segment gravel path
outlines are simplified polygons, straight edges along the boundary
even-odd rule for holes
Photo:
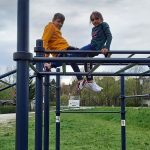
[[[0,114],[0,125],[2,123],[6,123],[16,119],[16,113],[10,113],[8,114]],[[80,107],[80,109],[90,109],[94,107],[92,107]],[[33,113],[35,112],[31,112],[29,114]],[[68,110],[67,108],[66,110]]]
[[[12,113],[8,114],[0,114],[0,123],[6,123],[12,120],[15,120],[16,118],[16,113]]]

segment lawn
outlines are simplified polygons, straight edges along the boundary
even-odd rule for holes
[[[60,145],[61,150],[120,150],[121,148],[120,114],[87,114],[89,113],[83,114],[70,114],[61,114],[61,147]],[[149,143],[150,135],[150,109],[146,108],[127,108],[126,119],[127,150],[150,150],[150,141]],[[15,149],[15,122],[11,122],[5,126],[4,124],[0,125],[0,150],[11,150]],[[53,111],[50,116],[50,120],[51,124],[50,127],[50,150],[55,150],[55,114]],[[29,150],[34,150],[34,115],[32,114],[29,120]],[[111,110],[115,111],[120,109],[118,108],[100,107],[98,108],[91,109],[87,111]]]

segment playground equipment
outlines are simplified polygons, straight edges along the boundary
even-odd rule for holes
[[[80,58],[74,57],[73,59],[68,57],[50,58],[44,58],[43,55],[45,53],[72,53],[76,52],[85,53],[82,51],[60,51],[62,52],[57,51],[43,50],[42,40],[37,40],[35,50],[36,56],[32,58],[24,60],[24,57],[22,62],[26,61],[28,62],[26,67],[29,68],[29,66],[34,70],[36,74],[36,101],[35,124],[35,150],[42,150],[42,101],[43,93],[42,89],[43,77],[45,77],[45,81],[44,86],[45,84],[44,104],[45,102],[44,109],[44,150],[48,150],[49,148],[49,94],[48,88],[49,90],[49,75],[56,75],[56,150],[60,150],[60,114],[63,113],[121,113],[121,149],[126,150],[126,133],[125,112],[126,114],[125,107],[125,98],[142,97],[149,97],[149,94],[143,95],[125,96],[124,83],[124,76],[149,76],[149,70],[141,73],[136,73],[124,72],[127,70],[138,64],[139,65],[149,65],[150,61],[150,58],[131,58],[136,54],[150,54],[149,51],[135,51],[113,51],[109,52],[111,55],[116,54],[131,54],[126,58],[121,58],[123,59],[117,58]],[[79,111],[60,111],[60,76],[74,76],[77,74],[86,75],[91,74],[97,76],[121,76],[121,111],[105,111],[91,112],[85,111],[87,112]],[[78,64],[82,65],[85,63],[96,63],[95,66],[104,65],[127,65],[119,70],[111,73],[107,72],[99,72],[93,73],[97,67],[93,68],[88,72],[67,72],[64,67],[65,71],[60,72],[58,67],[56,72],[47,72],[43,71],[42,62],[52,62],[54,61],[61,62],[67,65],[72,62],[80,63]],[[27,131],[26,135],[22,135],[19,129],[22,124],[26,123],[27,120],[19,120],[22,114],[20,114],[18,107],[24,107],[22,103],[22,98],[20,101],[19,96],[23,94],[25,87],[25,82],[23,86],[19,80],[22,78],[17,79],[17,84],[19,88],[17,92],[17,109],[18,109],[17,113],[18,117],[16,121],[17,125],[16,126],[16,131],[19,130],[16,134],[16,150],[22,149],[26,150],[23,145],[27,145],[23,139],[27,137]],[[18,52],[14,54],[14,59],[18,62],[16,63],[21,63],[22,56],[23,52]],[[28,81],[28,72],[26,72],[26,76],[22,76],[22,71],[20,74],[21,68],[17,68],[17,76],[21,75],[24,80]],[[31,64],[29,65],[29,62],[36,63],[36,68]],[[28,93],[26,93],[25,97],[28,98]],[[98,53],[96,52],[90,51],[89,53]],[[28,85],[26,83],[26,89],[28,89]],[[20,143],[21,138],[23,143]],[[22,87],[24,89],[21,91]],[[28,111],[27,109],[23,111]],[[19,100],[19,105],[18,103]],[[18,137],[18,142],[17,140]]]
[[[142,59],[144,58],[135,58],[129,59],[135,54],[141,53],[141,51],[122,51],[124,52],[118,51],[118,53],[133,53],[131,57],[131,54],[127,59],[122,59],[122,63],[118,63],[118,59],[108,58],[102,59],[104,58],[84,58],[84,62],[88,63],[89,62],[94,62],[92,63],[98,62],[95,66],[99,64],[100,59],[105,63],[100,63],[102,65],[112,65],[110,60],[114,60],[113,65],[126,65],[126,66],[119,70],[115,72],[111,73],[93,73],[94,69],[92,68],[93,71],[85,72],[78,73],[78,74],[86,75],[90,73],[97,76],[101,75],[102,76],[121,76],[121,111],[109,111],[91,112],[85,111],[87,112],[77,111],[76,112],[70,111],[60,111],[60,75],[76,75],[77,73],[67,72],[60,72],[59,67],[56,72],[44,72],[43,70],[42,61],[53,61],[53,59],[54,58],[49,58],[37,57],[39,56],[43,56],[43,53],[48,52],[43,49],[42,40],[37,40],[36,46],[34,51],[37,52],[36,56],[30,60],[25,60],[28,61],[26,70],[29,66],[34,70],[36,74],[30,77],[29,76],[27,71],[25,75],[20,76],[19,67],[17,68],[17,85],[20,89],[17,88],[17,107],[18,111],[15,114],[19,116],[16,120],[16,150],[22,149],[27,150],[28,148],[26,141],[28,137],[28,125],[26,130],[27,134],[23,134],[24,130],[24,124],[27,123],[28,116],[22,116],[28,114],[28,109],[24,108],[24,103],[22,95],[24,95],[24,91],[28,90],[28,84],[25,84],[23,81],[25,77],[27,83],[29,78],[36,77],[36,99],[35,130],[35,150],[42,150],[42,114],[43,90],[42,92],[43,77],[45,77],[44,87],[45,85],[44,104],[45,102],[44,109],[44,150],[48,150],[49,148],[49,91],[49,79],[50,81],[49,75],[56,75],[56,97],[57,101],[56,106],[56,150],[60,150],[60,113],[121,113],[121,132],[122,150],[126,150],[126,130],[125,125],[126,127],[125,120],[125,98],[142,97],[150,97],[150,94],[141,95],[125,96],[124,91],[124,75],[131,76],[149,76],[149,70],[141,73],[125,73],[124,71],[134,66],[138,63],[138,65],[148,65],[150,62],[149,58]],[[19,52],[14,54],[14,60],[20,61],[23,56],[21,51],[21,56]],[[16,73],[16,69],[5,74],[0,76],[0,79],[12,74]],[[60,61],[65,60],[66,64],[68,63],[67,58],[60,58],[56,60],[55,61]],[[16,83],[8,86],[0,90],[1,91],[10,87],[16,85]],[[28,99],[28,91],[25,95],[26,99],[25,100],[27,103]],[[36,62],[36,69],[32,64],[32,62]],[[110,52],[113,56],[113,53],[117,53],[115,50]],[[18,120],[22,117],[27,117],[24,121],[24,119]],[[143,52],[147,54],[150,54],[147,50]],[[57,51],[47,51],[52,52],[58,53]],[[75,59],[78,63],[78,58],[74,58]],[[70,53],[75,51],[67,51]],[[84,63],[80,62],[80,66]],[[96,52],[89,52],[92,53],[98,53]],[[24,58],[22,62],[25,62]],[[21,127],[23,130],[19,130]],[[24,142],[24,137],[26,139]],[[18,97],[21,96],[21,99]],[[129,60],[131,60],[132,64]],[[23,111],[27,111],[26,113]],[[26,147],[22,146],[25,145]],[[21,144],[20,142],[21,139]]]
[[[16,110],[16,150],[28,150],[28,99],[29,95],[28,91],[29,85],[28,80],[29,82],[29,63],[36,63],[36,67],[30,64],[31,68],[35,71],[36,75],[35,74],[36,80],[36,100],[35,123],[35,150],[42,150],[42,146],[44,146],[44,150],[48,150],[49,148],[49,93],[49,75],[56,75],[56,101],[57,99],[56,108],[56,150],[60,150],[60,112],[61,114],[60,107],[60,76],[64,75],[67,76],[75,76],[76,74],[87,75],[91,74],[95,76],[121,76],[121,111],[115,112],[109,111],[111,112],[93,112],[96,113],[121,113],[121,149],[126,150],[126,138],[125,109],[125,99],[126,98],[124,91],[124,76],[149,76],[150,70],[140,73],[134,73],[124,72],[128,69],[136,65],[150,65],[150,58],[132,58],[133,55],[138,54],[150,54],[150,51],[112,51],[108,53],[112,55],[115,54],[129,54],[128,58],[80,58],[74,57],[74,59],[65,57],[53,58],[43,58],[44,53],[68,53],[65,51],[60,52],[56,51],[46,51],[43,49],[42,40],[37,40],[35,49],[36,55],[34,58],[29,51],[29,0],[18,0],[18,19],[17,25],[18,23],[17,32],[17,51],[14,55],[14,60],[17,61],[17,69],[7,74],[0,76],[0,79],[7,75],[12,73],[17,72],[17,81],[16,85],[17,89],[16,102],[17,107]],[[88,72],[66,72],[65,67],[62,73],[58,68],[56,72],[44,72],[42,62],[51,62],[55,61],[68,64],[73,62],[81,64],[86,63],[95,63],[95,67]],[[101,65],[127,65],[119,70],[115,72],[93,72]],[[44,144],[42,143],[42,108],[43,90],[42,92],[43,77],[45,78],[45,82],[44,87],[45,85],[44,104],[45,102],[44,109]],[[67,51],[70,53],[85,53],[82,51]],[[97,52],[90,51],[87,53],[101,53]],[[65,113],[71,113],[70,111]]]

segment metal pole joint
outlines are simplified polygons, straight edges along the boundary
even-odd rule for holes
[[[13,53],[13,60],[18,61],[18,60],[27,61],[32,61],[33,59],[33,54],[28,52],[20,51]]]

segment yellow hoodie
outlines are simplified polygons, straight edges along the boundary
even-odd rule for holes
[[[69,45],[67,41],[62,37],[62,34],[60,30],[51,22],[45,27],[42,38],[43,42],[43,47],[44,45],[45,50],[63,50],[69,47]],[[58,55],[56,54],[52,54],[53,57],[55,57]],[[47,57],[50,55],[48,54],[44,55]]]

